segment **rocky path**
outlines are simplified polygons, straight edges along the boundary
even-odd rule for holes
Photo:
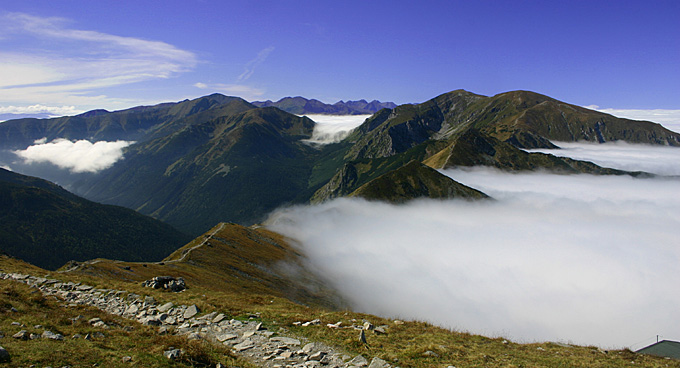
[[[22,274],[0,272],[0,278],[24,283],[38,289],[46,296],[54,296],[64,301],[67,306],[87,305],[96,307],[108,313],[135,320],[142,324],[158,327],[158,333],[172,333],[184,336],[188,339],[201,339],[228,346],[237,354],[247,359],[257,366],[273,368],[341,367],[345,368],[356,367],[382,368],[391,367],[385,361],[376,357],[369,361],[361,355],[352,357],[324,344],[286,335],[284,331],[269,331],[255,320],[238,320],[227,318],[225,314],[217,312],[202,314],[197,306],[175,305],[168,303],[160,305],[151,296],[143,296],[119,290],[97,289],[88,285],[38,277]],[[183,353],[179,350],[165,351],[166,358],[173,359]],[[93,322],[104,324],[102,320]],[[318,323],[318,320],[306,323]]]

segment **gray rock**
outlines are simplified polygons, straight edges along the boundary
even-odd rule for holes
[[[293,346],[298,346],[302,343],[298,340],[293,338],[285,337],[273,337],[269,339],[269,341],[274,342],[279,342],[286,345]]]
[[[254,347],[254,343],[253,342],[249,340],[246,340],[241,343],[233,346],[233,349],[237,352],[245,351]]]
[[[374,357],[368,367],[369,368],[388,368],[391,366],[386,361],[381,359],[377,357]]]
[[[64,340],[64,339],[63,335],[59,334],[56,334],[48,330],[47,330],[42,333],[42,337],[45,338],[55,340]]]
[[[182,351],[179,349],[174,349],[166,351],[165,350],[164,355],[165,357],[171,360],[175,360],[180,358],[182,354]]]
[[[363,367],[368,365],[368,361],[361,355],[358,355],[355,357],[347,363],[350,367],[351,366]]]
[[[12,337],[16,339],[27,340],[30,338],[30,333],[27,333],[29,332],[25,330],[21,330],[13,335]]]
[[[185,311],[183,315],[184,319],[188,319],[193,317],[199,313],[200,313],[200,309],[195,305],[190,305]]]
[[[315,350],[315,343],[307,343],[302,349],[304,352],[308,354]]]
[[[171,309],[174,306],[172,302],[167,302],[169,303],[166,303],[161,306],[157,307],[157,310],[162,313],[164,313]]]
[[[317,352],[309,356],[309,360],[320,361],[328,354],[324,352],[319,351],[321,352]]]
[[[211,322],[217,324],[225,320],[226,316],[222,313],[219,313]]]
[[[9,362],[11,359],[11,357],[9,353],[6,349],[1,346],[0,347],[0,362]]]
[[[235,339],[239,336],[235,334],[225,333],[220,334],[216,335],[216,339],[220,342],[223,342],[228,340]]]
[[[186,287],[184,279],[180,277],[176,278],[169,276],[159,276],[153,278],[149,280],[144,281],[142,285],[146,287],[151,287],[157,289],[163,289],[168,290],[174,292],[178,292],[183,291]]]

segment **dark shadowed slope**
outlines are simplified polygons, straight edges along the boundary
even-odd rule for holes
[[[122,207],[97,204],[76,196],[53,184],[40,179],[24,176],[0,168],[0,250],[44,268],[56,269],[70,260],[84,260],[100,257],[113,257],[129,260],[159,260],[188,241],[189,237],[179,232],[170,226]]]

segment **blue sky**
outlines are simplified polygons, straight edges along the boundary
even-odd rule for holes
[[[113,110],[144,104],[193,98],[215,92],[239,96],[252,101],[299,95],[332,103],[342,99],[376,99],[399,103],[420,102],[458,88],[485,95],[521,89],[539,92],[569,103],[613,109],[680,109],[680,1],[426,1],[412,2],[378,1],[120,1],[40,1],[24,0],[0,4],[0,113],[47,109],[60,115],[98,108]]]

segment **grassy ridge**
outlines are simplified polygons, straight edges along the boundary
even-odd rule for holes
[[[142,287],[138,281],[125,281],[108,274],[103,278],[92,273],[68,272],[57,275],[64,281],[82,282],[98,287],[105,287],[153,296],[160,304],[170,301],[176,304],[196,304],[206,313],[214,311],[223,312],[234,318],[244,318],[253,313],[260,313],[260,319],[269,330],[284,334],[301,336],[337,347],[351,356],[361,354],[367,357],[378,356],[392,364],[404,367],[514,367],[680,367],[680,361],[636,354],[628,350],[604,351],[596,347],[587,347],[548,343],[519,344],[500,338],[492,338],[439,328],[423,322],[406,321],[402,324],[391,320],[344,310],[335,311],[320,307],[304,306],[276,296],[276,290],[254,290],[247,294],[194,286],[181,293],[169,293]],[[72,311],[77,314],[101,318],[117,327],[104,331],[111,340],[97,344],[85,345],[83,340],[71,341],[58,348],[64,349],[57,357],[72,355],[87,364],[81,365],[73,360],[59,360],[58,364],[71,364],[75,366],[91,366],[94,361],[108,363],[118,367],[123,356],[130,355],[144,367],[180,366],[158,359],[158,353],[169,346],[196,349],[195,355],[203,361],[233,359],[225,356],[221,350],[157,336],[148,328],[100,314],[96,311],[84,308]],[[0,280],[0,307],[10,304],[30,316],[21,321],[27,326],[40,323],[66,335],[90,331],[88,326],[79,325],[71,326],[67,315],[59,317],[63,308],[51,301],[44,301],[29,289]],[[20,342],[1,339],[3,346],[17,357],[18,367],[36,363],[35,358],[26,358],[27,355],[54,347],[55,342],[39,340],[23,353],[17,353]],[[358,331],[350,328],[330,329],[325,324],[342,322],[342,326],[361,325],[365,319],[377,326],[387,325],[387,334],[381,335],[367,332],[367,346],[358,341]],[[0,257],[0,270],[43,275],[38,268],[6,257]],[[10,323],[16,317],[0,310],[3,316],[0,326],[6,333],[17,330]],[[295,326],[294,322],[311,320],[319,317],[322,325],[305,327]],[[40,363],[58,365],[56,361],[45,358]],[[248,366],[243,363],[231,360],[229,365]],[[133,333],[125,333],[125,326],[134,327]],[[46,314],[56,318],[45,322]]]

